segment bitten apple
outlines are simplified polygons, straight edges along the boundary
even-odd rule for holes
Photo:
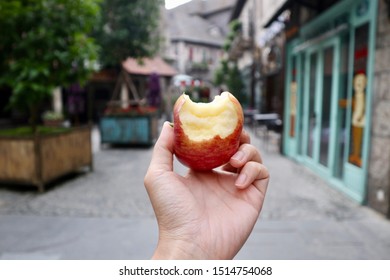
[[[238,100],[230,92],[224,92],[217,96],[209,103],[196,103],[191,100],[188,95],[182,94],[175,103],[173,111],[174,119],[174,152],[177,158],[180,162],[194,170],[203,171],[210,170],[220,166],[228,162],[238,149],[240,144],[240,138],[243,127],[243,123],[244,117],[242,108]]]

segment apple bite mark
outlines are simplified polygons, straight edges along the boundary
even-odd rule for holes
[[[218,96],[210,103],[193,103],[188,96],[185,96],[186,101],[182,107],[182,111],[180,115],[180,119],[183,129],[190,140],[197,141],[207,140],[218,136],[223,139],[230,135],[234,131],[238,118],[235,107],[229,100],[230,99]]]
[[[238,150],[241,132],[243,125],[243,112],[240,104],[234,96],[228,92],[223,92],[220,96],[216,96],[212,102],[208,103],[195,103],[185,94],[181,95],[175,104],[174,109],[174,147],[176,156],[182,163],[195,170],[210,170],[223,164],[229,161],[231,156]]]

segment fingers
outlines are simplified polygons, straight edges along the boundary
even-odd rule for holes
[[[164,172],[173,170],[173,154],[174,136],[173,129],[169,122],[165,122],[163,126],[159,137],[154,147],[153,153],[150,165],[149,170],[152,170],[156,172]]]
[[[237,188],[243,189],[248,187],[252,184],[262,192],[265,192],[265,189],[263,189],[263,185],[260,181],[265,179],[269,180],[269,174],[268,170],[264,165],[257,162],[249,161],[251,162],[246,163],[240,172],[236,180],[235,184]]]
[[[246,144],[250,144],[250,135],[244,130],[243,129],[240,138],[240,145]],[[226,164],[221,168],[225,171],[230,172],[237,172],[237,168],[231,165],[230,162]],[[234,162],[234,159],[233,160]]]
[[[242,144],[239,148],[237,152],[231,157],[230,162],[231,166],[237,168],[241,168],[246,163],[250,161],[254,161],[260,163],[262,163],[262,159],[260,154],[259,152],[253,145],[249,144]]]
[[[240,137],[240,144],[250,144],[250,137],[248,133],[243,129]]]
[[[248,143],[249,137],[245,140],[246,136],[242,136],[243,142],[239,149],[231,158],[228,165],[223,169],[227,171],[235,170],[239,170],[239,174],[236,180],[235,184],[237,188],[243,189],[248,187],[253,184],[257,189],[263,193],[265,193],[268,183],[269,178],[269,174],[268,170],[262,163],[262,158],[258,150],[252,145]]]

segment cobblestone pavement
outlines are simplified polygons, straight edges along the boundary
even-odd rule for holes
[[[152,252],[157,238],[157,229],[152,208],[143,185],[143,180],[152,152],[152,147],[123,148],[99,147],[99,135],[96,129],[93,134],[94,171],[72,175],[51,185],[45,193],[38,193],[32,188],[9,186],[0,186],[0,234],[0,259],[18,258],[111,259],[129,259],[148,258]],[[247,243],[237,257],[244,259],[357,259],[390,259],[390,221],[367,207],[359,205],[328,185],[309,170],[302,166],[282,156],[277,152],[276,137],[271,137],[271,143],[267,148],[262,138],[252,135],[252,143],[262,151],[264,161],[271,173],[271,179],[266,199],[260,219]],[[26,236],[26,232],[33,232],[38,238],[29,237],[25,242],[20,242],[20,236]],[[180,174],[185,174],[185,168],[175,161],[175,168]],[[57,236],[50,236],[50,230],[55,232]]]
[[[143,185],[143,177],[146,172],[153,148],[112,148],[105,146],[101,148],[94,144],[94,171],[74,174],[52,184],[44,194],[37,193],[34,188],[30,188],[18,186],[0,186],[0,214],[12,214],[50,216],[85,217],[134,217],[153,216],[153,211]],[[262,219],[319,219],[323,218],[340,220],[345,219],[358,219],[367,216],[365,207],[361,207],[330,187],[322,180],[303,167],[279,155],[274,144],[266,150],[260,139],[252,135],[252,142],[262,150],[264,161],[271,173],[271,181],[262,215]],[[184,168],[177,164],[175,168],[184,174]],[[95,130],[95,143],[100,140]]]
[[[93,131],[94,171],[90,172],[86,170],[76,174],[72,174],[50,185],[45,193],[37,193],[34,188],[16,186],[0,187],[0,214],[8,214],[50,216],[83,217],[133,217],[152,216],[153,212],[143,185],[143,177],[146,172],[152,151],[152,147],[136,148],[127,147],[121,148],[111,148],[105,145],[101,147],[98,145],[99,139],[98,130]]]

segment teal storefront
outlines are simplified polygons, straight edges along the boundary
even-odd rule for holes
[[[367,198],[367,184],[370,141],[371,105],[372,101],[376,24],[377,0],[346,0],[339,2],[300,28],[297,36],[286,43],[286,72],[283,145],[284,154],[308,167],[325,179],[333,186],[360,203],[364,203]]]

